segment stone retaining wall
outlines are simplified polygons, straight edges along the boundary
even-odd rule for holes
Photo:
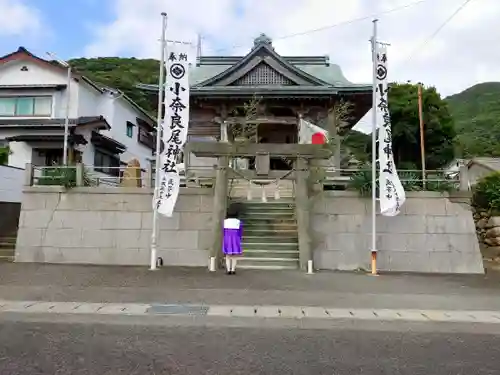
[[[446,194],[427,192],[407,192],[407,200],[400,215],[393,217],[377,216],[377,230],[378,268],[383,271],[454,273],[484,273],[483,265],[468,196],[463,195],[451,197]],[[359,198],[357,194],[352,192],[324,192],[313,198],[313,210],[311,214],[312,237],[315,267],[321,269],[347,270],[370,269],[371,236],[371,200]]]
[[[149,265],[152,221],[152,189],[136,188],[91,188],[79,187],[66,191],[60,187],[49,186],[47,187],[27,187],[23,195],[16,250],[16,262],[74,263],[87,264],[130,265]],[[213,199],[213,189],[191,188],[181,190],[173,218],[159,217],[158,256],[162,257],[165,265],[207,266],[210,242],[210,228]]]

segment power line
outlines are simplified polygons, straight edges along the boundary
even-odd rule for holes
[[[448,24],[473,0],[466,0],[435,30],[432,34],[421,43],[418,47],[413,50],[403,62],[403,63],[407,63],[409,61],[414,57],[416,53],[420,51],[432,41],[444,28]]]
[[[351,24],[362,21],[370,20],[376,17],[380,17],[392,13],[406,9],[430,1],[428,0],[420,0],[414,2],[385,11],[374,14],[371,15],[353,19],[334,24],[315,29],[309,30],[302,32],[284,35],[279,37],[273,38],[273,40],[282,40],[292,38],[294,37],[307,35],[331,29],[336,27],[343,26]],[[239,44],[228,47],[217,49],[213,51],[215,53],[228,51],[246,46],[246,44]]]

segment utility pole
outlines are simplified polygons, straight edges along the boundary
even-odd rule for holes
[[[426,188],[426,176],[425,153],[425,145],[423,113],[422,92],[422,83],[419,82],[417,85],[418,89],[418,108],[419,122],[420,138],[421,158],[422,178],[423,190],[427,189]]]
[[[53,59],[59,63],[59,64],[67,69],[67,80],[66,97],[65,106],[66,104],[65,113],[64,131],[63,152],[63,165],[67,167],[68,147],[69,120],[70,112],[70,90],[72,74],[71,67],[67,62],[59,59],[57,57],[54,53],[47,52],[46,54]]]

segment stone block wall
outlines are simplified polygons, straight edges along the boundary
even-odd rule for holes
[[[402,212],[397,217],[384,217],[377,214],[377,234],[378,268],[382,271],[437,273],[485,273],[475,231],[475,226],[467,197],[451,197],[446,194],[427,192],[408,192],[406,202],[402,208]],[[355,192],[326,191],[312,199],[311,226],[314,261],[315,267],[319,269],[350,270],[370,268],[371,235],[371,200],[360,198]]]
[[[27,187],[23,194],[16,250],[16,262],[72,263],[87,264],[126,265],[149,265],[152,222],[152,189],[138,188],[91,188],[79,187],[65,191],[60,187],[51,186],[43,187]],[[209,254],[211,216],[213,200],[213,189],[191,188],[181,190],[173,218],[159,217],[158,256],[162,257],[165,265],[207,266]]]

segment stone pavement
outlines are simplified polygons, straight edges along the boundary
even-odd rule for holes
[[[482,276],[388,274],[375,277],[360,273],[345,273],[319,272],[311,276],[299,271],[272,271],[240,270],[237,275],[229,276],[222,272],[210,273],[204,268],[162,268],[157,271],[150,271],[145,267],[117,267],[0,263],[0,301],[32,301],[106,303],[112,304],[234,306],[285,306],[328,307],[328,309],[385,310],[500,311],[500,273],[493,273]]]
[[[148,315],[156,315],[240,318],[288,319],[357,320],[415,322],[423,322],[434,323],[438,322],[457,323],[477,323],[500,324],[500,311],[465,311],[382,309],[344,309],[324,307],[276,306],[245,306],[241,305],[229,306],[212,305],[144,304],[124,304],[102,303],[70,302],[20,301],[0,301],[0,314],[5,313],[38,314],[89,314],[127,316]]]

